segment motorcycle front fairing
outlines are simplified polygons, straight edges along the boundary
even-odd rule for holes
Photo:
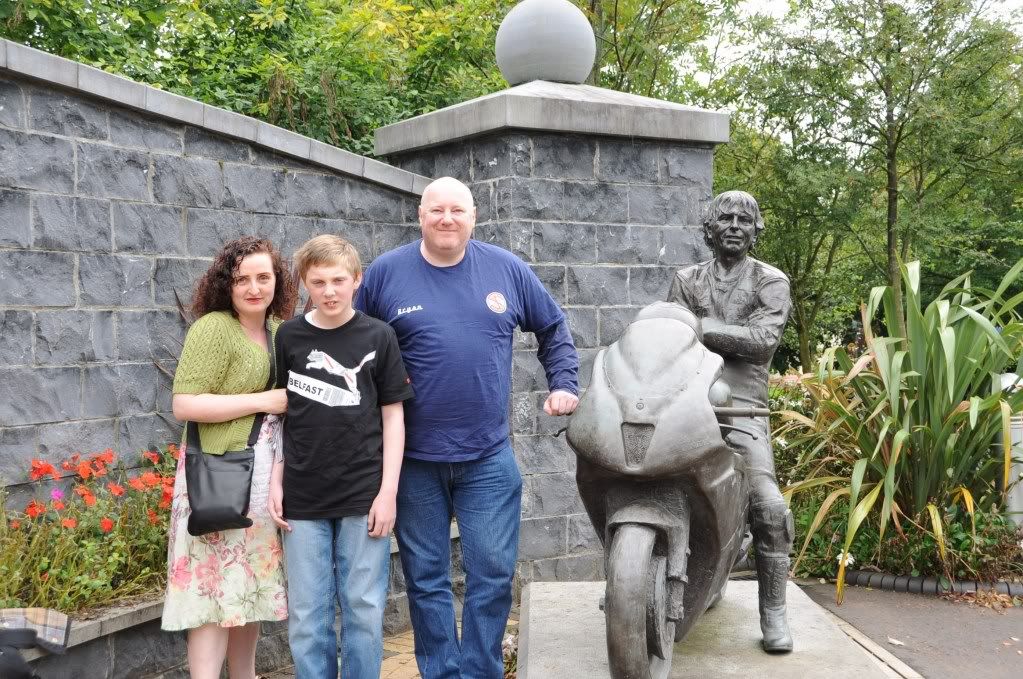
[[[723,360],[700,344],[695,330],[680,321],[666,318],[653,318],[632,323],[618,342],[601,351],[596,358],[590,385],[573,416],[568,431],[568,442],[580,457],[606,470],[626,476],[657,477],[677,475],[726,450],[708,395],[723,370]]]
[[[724,441],[708,394],[722,373],[723,360],[701,344],[698,325],[666,316],[636,320],[618,341],[596,356],[591,382],[570,423],[567,440],[578,456],[577,481],[585,508],[601,540],[607,544],[615,525],[628,522],[656,525],[663,532],[659,552],[669,558],[670,576],[686,582],[684,598],[685,617],[676,623],[676,639],[685,634],[723,585],[744,532],[747,505],[745,463]],[[680,554],[674,536],[685,535],[685,554]],[[683,530],[677,525],[680,520],[688,524]]]

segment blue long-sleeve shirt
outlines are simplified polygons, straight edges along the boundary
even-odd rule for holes
[[[513,254],[494,246],[470,239],[464,259],[452,267],[434,267],[421,256],[419,240],[380,256],[367,270],[354,306],[370,315],[390,323],[396,333],[405,365],[415,391],[415,398],[405,402],[406,455],[421,460],[451,462],[478,459],[502,449],[508,440],[513,338],[516,327],[536,334],[539,346],[537,354],[545,370],[549,388],[577,393],[578,358],[563,312],[529,267]]]

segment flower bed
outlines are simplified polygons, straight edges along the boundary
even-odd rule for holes
[[[0,500],[0,607],[39,606],[53,608],[71,614],[162,588],[166,577],[166,538],[178,448],[171,444],[162,451],[141,452],[141,468],[128,469],[110,449],[90,455],[75,454],[58,464],[33,459],[28,479],[41,482],[40,493],[20,511],[7,510]]]

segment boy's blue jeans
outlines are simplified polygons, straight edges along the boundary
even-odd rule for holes
[[[501,646],[512,601],[512,584],[518,548],[522,480],[510,444],[497,453],[476,461],[452,463],[425,462],[406,457],[402,467],[397,500],[396,536],[406,582],[418,666],[423,679],[501,679],[504,673]],[[461,641],[458,637],[450,574],[450,517],[457,517],[466,582]]]
[[[288,520],[292,532],[284,531],[284,545],[288,584],[289,642],[295,665],[296,679],[335,679],[338,675],[338,653],[335,629],[335,597],[341,608],[341,672],[344,679],[379,679],[382,662],[382,625],[388,585],[390,542],[389,537],[373,538],[368,536],[366,515],[336,519]]]

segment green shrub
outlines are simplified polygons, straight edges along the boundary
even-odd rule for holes
[[[876,531],[875,550],[901,539],[914,550],[928,541],[911,539],[909,532],[929,533],[934,544],[927,549],[948,577],[955,575],[957,560],[949,554],[967,516],[972,550],[981,538],[979,516],[996,516],[1008,485],[1012,453],[1009,435],[1010,416],[1023,410],[1023,391],[1002,393],[998,375],[1010,369],[1020,370],[1019,358],[1023,348],[1023,327],[1018,314],[1023,294],[1004,300],[1004,293],[1023,271],[1023,260],[1011,269],[995,291],[972,287],[968,274],[950,282],[936,299],[921,309],[919,263],[904,266],[904,318],[895,318],[891,287],[875,287],[862,311],[866,348],[858,358],[837,347],[824,352],[817,374],[801,383],[806,397],[797,407],[783,409],[778,438],[793,447],[794,464],[779,476],[790,484],[783,491],[799,510],[805,493],[816,510],[804,529],[797,570],[819,531],[840,536],[835,561],[841,555],[856,557],[855,545],[869,546],[869,536],[856,540],[869,516]],[[838,597],[841,601],[845,562],[837,564]],[[889,334],[874,336],[871,323],[883,323]],[[836,517],[842,517],[840,531],[833,533]],[[886,535],[891,521],[897,536]]]

